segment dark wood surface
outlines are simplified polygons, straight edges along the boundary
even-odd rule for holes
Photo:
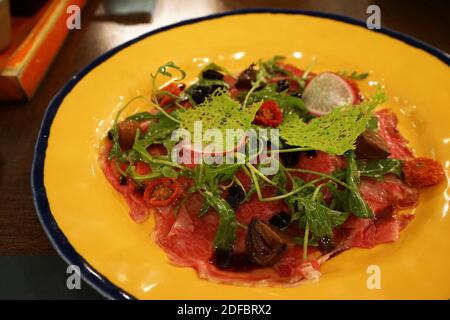
[[[94,58],[111,48],[142,33],[168,23],[196,16],[233,9],[252,7],[271,7],[314,10],[337,13],[365,20],[367,6],[374,3],[380,5],[382,16],[382,26],[403,32],[425,41],[447,52],[450,52],[449,29],[450,25],[448,17],[449,1],[405,1],[393,0],[377,1],[351,0],[306,1],[262,0],[258,1],[252,0],[225,1],[215,0],[157,0],[155,9],[150,19],[144,15],[136,15],[126,18],[109,17],[102,8],[106,0],[90,0],[82,15],[82,28],[71,33],[61,51],[55,60],[34,99],[27,103],[0,103],[0,255],[21,255],[54,254],[54,250],[43,231],[36,216],[30,189],[30,176],[32,156],[37,133],[45,110],[50,100],[69,78],[79,71]],[[420,73],[420,69],[411,71]]]

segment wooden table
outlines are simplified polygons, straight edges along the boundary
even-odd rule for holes
[[[27,255],[54,254],[54,250],[43,231],[36,216],[30,189],[30,172],[34,146],[41,119],[50,100],[66,81],[96,57],[111,48],[142,33],[163,25],[187,18],[233,9],[252,7],[272,7],[315,10],[338,13],[365,20],[367,16],[366,9],[374,1],[354,0],[339,1],[335,0],[322,1],[312,0],[293,1],[275,0],[240,0],[236,1],[216,0],[158,0],[150,22],[144,23],[129,18],[114,22],[102,13],[102,6],[105,1],[91,0],[83,12],[81,30],[72,32],[48,73],[46,78],[32,101],[28,103],[0,103],[0,255]],[[391,28],[412,35],[448,52],[450,51],[448,32],[450,26],[447,15],[450,8],[448,1],[417,1],[381,0],[376,2],[381,8],[383,27]],[[413,70],[411,74],[420,74],[420,70]],[[142,17],[135,16],[133,19],[142,20]]]

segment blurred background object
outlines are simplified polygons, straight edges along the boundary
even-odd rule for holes
[[[132,1],[114,0],[107,0],[103,1],[103,5],[107,14],[116,15],[125,15],[134,14],[138,12],[146,12],[150,13],[153,9],[155,5],[156,0],[136,0]]]
[[[0,54],[0,100],[11,101],[25,101],[31,99],[40,84],[53,60],[59,51],[69,31],[66,22],[68,17],[67,9],[69,5],[78,5],[81,9],[87,0],[12,0],[12,36],[12,40],[8,48]],[[0,3],[5,3],[5,0],[0,0]],[[0,28],[0,33],[2,33],[3,28]],[[4,19],[0,19],[2,25]]]
[[[48,0],[10,0],[11,14],[14,16],[30,17],[36,14],[39,10]]]
[[[79,44],[83,47],[82,60],[72,61],[72,65],[82,66],[79,61],[85,62],[114,47],[151,30],[186,19],[232,10],[267,7],[290,9],[312,10],[347,15],[364,21],[367,17],[366,9],[369,5],[376,4],[382,8],[381,22],[383,28],[391,28],[411,34],[449,51],[450,45],[448,38],[449,20],[446,15],[450,6],[450,0],[419,0],[412,2],[405,0],[240,0],[90,0],[88,10],[82,14],[83,18],[81,30],[77,30],[78,37],[74,36],[71,42]],[[69,16],[64,9],[73,4],[82,6],[88,0],[10,0],[13,14],[12,19],[12,39],[8,48],[0,53],[0,100],[9,101],[26,101],[32,98],[50,65],[56,56],[68,32],[64,20]],[[76,56],[62,58],[73,60]],[[1,24],[7,20],[0,19]],[[0,0],[1,4],[7,0]],[[75,46],[75,50],[81,49]]]
[[[9,44],[11,40],[11,24],[10,19],[9,0],[0,0],[0,52],[4,50]]]
[[[137,0],[133,1],[113,0],[103,0],[100,4],[96,14],[96,20],[114,21],[120,23],[126,24],[147,23],[151,22],[151,14],[154,9],[157,0]]]

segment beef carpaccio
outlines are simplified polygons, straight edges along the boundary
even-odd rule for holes
[[[172,62],[160,67],[152,77],[154,94],[148,98],[149,110],[124,117],[119,113],[100,150],[99,162],[107,179],[129,205],[131,218],[138,224],[153,216],[156,223],[152,239],[166,252],[173,265],[196,268],[200,278],[222,283],[253,286],[266,285],[293,286],[305,281],[319,280],[320,265],[340,252],[356,247],[371,248],[377,245],[398,240],[401,232],[414,216],[400,211],[418,205],[420,189],[438,184],[445,179],[441,164],[431,159],[416,157],[397,127],[397,117],[393,112],[380,106],[387,98],[381,91],[368,98],[359,93],[358,82],[366,78],[368,74],[333,72],[312,73],[309,67],[303,70],[285,62],[281,56],[260,61],[235,75],[215,64],[210,64],[201,71],[196,81],[188,86],[183,83],[184,72]],[[215,128],[219,133],[231,129],[269,129],[278,131],[276,142],[266,137],[265,153],[254,156],[244,153],[242,161],[208,163],[203,156],[213,154],[216,160],[237,149],[228,149],[213,153],[198,150],[191,144],[173,138],[173,132],[180,128],[192,134],[193,120],[202,122],[204,128]],[[264,173],[264,162],[270,155],[277,164],[277,171]],[[173,80],[161,88],[156,87],[157,77],[169,77]],[[177,148],[190,157],[174,160],[173,151]],[[245,136],[239,143],[245,146],[250,140]]]

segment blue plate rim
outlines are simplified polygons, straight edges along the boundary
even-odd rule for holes
[[[64,86],[54,97],[49,104],[43,118],[35,146],[31,172],[31,185],[33,200],[39,220],[44,230],[58,254],[70,265],[75,265],[79,266],[82,278],[103,296],[110,299],[136,299],[135,297],[115,285],[99,272],[92,267],[73,247],[57,224],[51,212],[44,184],[44,165],[46,152],[51,126],[61,104],[66,96],[85,75],[118,52],[150,36],[178,27],[204,21],[228,16],[259,13],[290,14],[304,15],[334,20],[366,28],[366,22],[338,14],[306,10],[292,10],[268,8],[257,8],[255,9],[244,9],[228,11],[185,20],[152,30],[113,48],[96,58],[68,81]],[[371,31],[384,34],[427,52],[434,56],[446,64],[450,66],[450,56],[443,51],[411,36],[390,29],[383,28]]]

